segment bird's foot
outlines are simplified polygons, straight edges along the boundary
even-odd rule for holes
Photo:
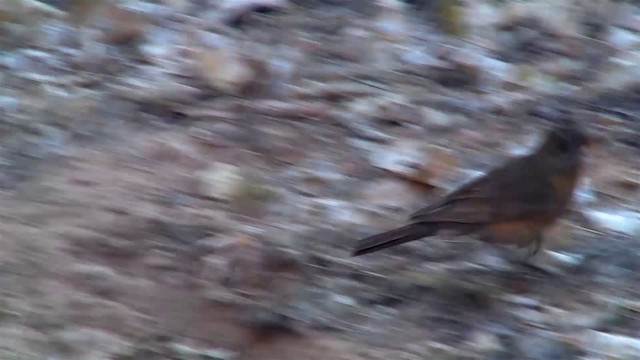
[[[542,238],[538,237],[530,244],[528,248],[528,252],[526,256],[525,261],[529,261],[530,260],[537,255],[542,247]]]
[[[524,258],[520,260],[520,265],[526,268],[549,275],[557,274],[556,269],[546,266],[545,267],[546,263],[543,258],[547,257],[546,251],[543,250],[541,254],[542,245],[543,241],[541,236],[539,236],[528,246],[527,253]]]
[[[551,276],[552,275],[558,275],[558,271],[555,270],[557,269],[549,268],[547,267],[535,262],[530,261],[527,259],[520,262],[520,264],[523,268],[547,275]]]
[[[542,271],[548,274],[561,275],[569,268],[579,265],[582,261],[582,257],[550,251],[543,250],[540,255],[534,258],[529,258],[522,262],[525,267]]]

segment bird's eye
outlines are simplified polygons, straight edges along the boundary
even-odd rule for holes
[[[565,137],[559,137],[556,142],[556,148],[559,152],[564,153],[569,151],[570,147],[569,140]]]

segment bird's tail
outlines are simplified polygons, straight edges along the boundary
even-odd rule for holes
[[[411,224],[365,238],[358,241],[352,253],[352,256],[357,256],[377,251],[429,236],[433,235],[439,230],[436,226],[431,224],[427,225],[419,224]]]

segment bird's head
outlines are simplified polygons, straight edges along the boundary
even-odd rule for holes
[[[591,141],[585,132],[572,118],[568,117],[560,123],[556,124],[548,131],[540,148],[541,152],[553,156],[564,156],[568,154],[580,155],[582,148],[589,145]]]

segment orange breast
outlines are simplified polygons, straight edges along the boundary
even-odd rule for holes
[[[579,175],[579,171],[572,171],[562,174],[556,175],[551,178],[551,182],[555,193],[558,200],[558,204],[562,211],[571,199],[578,180]]]
[[[518,245],[527,245],[536,239],[554,220],[552,217],[547,217],[543,219],[509,221],[497,222],[490,225],[488,227],[485,241],[503,244]]]

